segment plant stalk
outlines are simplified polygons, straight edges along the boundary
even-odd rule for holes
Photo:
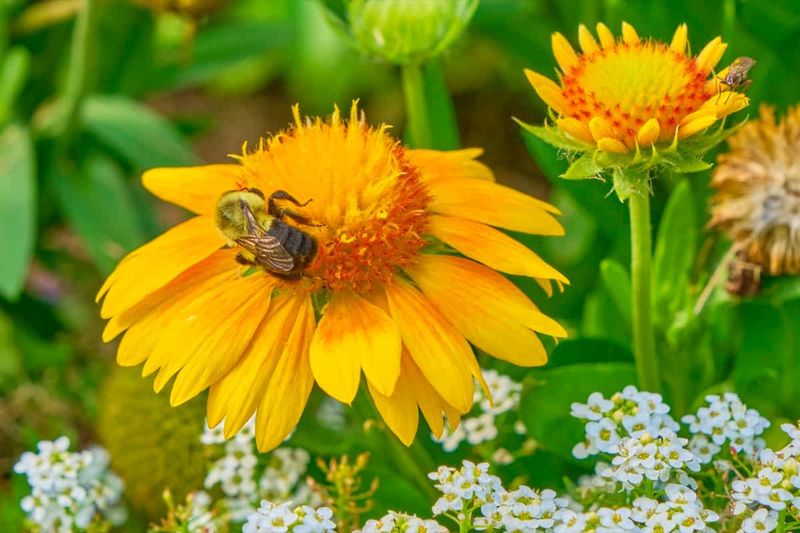
[[[411,63],[402,66],[402,80],[406,106],[407,120],[407,137],[408,145],[413,148],[431,148],[433,144],[432,128],[429,122],[430,118],[426,97],[421,64]]]
[[[642,390],[653,392],[662,392],[658,362],[655,349],[655,339],[652,319],[651,282],[652,243],[649,192],[645,190],[632,194],[629,199],[629,206],[631,233],[632,316],[633,320],[633,344],[639,385]]]

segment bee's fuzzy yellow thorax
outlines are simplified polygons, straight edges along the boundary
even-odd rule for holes
[[[236,190],[223,193],[218,202],[215,217],[215,224],[229,244],[233,244],[238,238],[248,234],[247,220],[244,210],[244,206],[252,212],[258,222],[263,226],[267,226],[270,217],[267,213],[265,200],[260,194],[247,190]]]

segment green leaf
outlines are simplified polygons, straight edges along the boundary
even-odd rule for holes
[[[130,190],[119,168],[109,158],[98,156],[89,158],[80,176],[65,174],[56,181],[55,186],[57,195],[67,219],[84,241],[95,264],[102,273],[108,274],[126,253],[141,244],[145,239],[137,209]]]
[[[30,67],[30,54],[27,49],[20,47],[13,47],[4,54],[2,58],[2,64],[0,67],[0,124],[3,124],[11,115],[14,109],[17,98],[24,85],[27,80]]]
[[[696,229],[695,212],[692,193],[688,180],[684,179],[674,189],[667,203],[658,229],[653,264],[653,284],[654,288],[653,303],[656,314],[665,320],[667,311],[674,310],[684,296],[690,270],[695,256]]]
[[[0,134],[0,221],[0,295],[10,299],[15,299],[22,289],[33,252],[36,230],[36,191],[35,160],[33,147],[29,132],[25,127],[12,123],[5,127]]]
[[[139,171],[157,166],[184,166],[193,164],[197,161],[190,146],[175,127],[167,120],[148,108],[128,98],[116,96],[93,96],[86,99],[82,112],[82,117],[85,128],[101,142],[111,148]]]
[[[631,280],[628,271],[617,261],[610,259],[606,259],[601,262],[600,266],[601,276],[608,292],[616,307],[628,327],[632,324],[631,308],[632,298]]]
[[[692,173],[706,170],[712,167],[713,165],[705,161],[699,157],[691,157],[687,158],[677,159],[670,162],[674,165],[670,169],[674,172],[683,173]]]
[[[564,174],[561,175],[562,178],[574,180],[594,178],[598,176],[603,170],[596,161],[593,153],[586,153],[572,163]]]
[[[570,416],[571,403],[584,402],[592,392],[598,391],[607,396],[621,390],[626,386],[636,382],[636,373],[633,365],[626,363],[598,363],[565,366],[537,372],[535,376],[537,383],[524,392],[521,402],[521,414],[529,434],[545,448],[553,453],[575,461],[570,452],[576,444],[584,440],[583,423]]]

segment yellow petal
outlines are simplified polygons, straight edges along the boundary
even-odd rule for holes
[[[411,394],[416,400],[431,431],[437,438],[441,436],[444,428],[444,421],[443,414],[448,411],[457,411],[446,403],[422,373],[406,350],[402,360],[403,369],[402,373],[403,385],[411,389]]]
[[[713,110],[717,118],[722,118],[728,115],[739,111],[745,108],[749,103],[749,99],[743,94],[731,91],[724,91],[711,98],[703,104],[701,110]]]
[[[625,153],[629,150],[624,143],[615,138],[609,137],[605,137],[598,140],[597,143],[599,149],[607,152],[618,153]]]
[[[425,149],[405,150],[405,156],[411,164],[419,169],[421,179],[427,183],[442,179],[464,178],[494,181],[494,176],[491,169],[476,159],[483,154],[482,148],[470,148],[450,151],[429,150]]]
[[[602,23],[598,23],[596,28],[601,45],[603,49],[608,49],[613,48],[616,44],[615,38],[608,27]]]
[[[218,201],[222,193],[239,188],[246,182],[241,165],[235,164],[217,164],[203,166],[166,168],[157,168],[149,170],[142,175],[142,182],[145,188],[158,197],[166,201],[185,208],[198,214],[213,215]]]
[[[670,47],[673,51],[680,53],[685,53],[688,40],[688,27],[685,23],[680,25],[679,25],[674,34],[671,42]]]
[[[570,68],[578,63],[578,57],[575,51],[567,39],[559,32],[553,33],[551,38],[554,55],[558,64],[562,71],[566,72]]]
[[[373,386],[383,394],[390,396],[394,389],[400,372],[400,357],[401,345],[400,334],[394,321],[381,309],[352,292],[335,293],[325,309],[312,341],[310,351],[310,364],[317,382],[324,391],[341,402],[349,404],[355,397],[362,367]]]
[[[688,137],[708,128],[710,126],[718,119],[712,114],[711,116],[706,116],[700,117],[684,125],[679,127],[678,136],[681,139]]]
[[[105,296],[101,310],[101,316],[105,319],[122,312],[136,304],[149,294],[160,288],[184,271],[214,253],[223,243],[211,217],[199,216],[191,219],[172,228],[160,236],[127,255],[109,276],[97,294],[97,302]]]
[[[701,107],[701,109],[687,115],[682,119],[679,125],[684,126],[700,118],[711,117],[716,118],[716,109],[713,107]]]
[[[281,444],[297,424],[303,412],[314,383],[314,379],[309,363],[309,347],[315,327],[313,307],[310,298],[305,296],[300,311],[273,373],[270,377],[256,415],[256,438],[258,449],[263,453],[271,450]]]
[[[594,141],[598,141],[603,138],[608,137],[613,137],[613,132],[609,123],[604,117],[596,116],[589,121],[589,129]]]
[[[565,277],[528,248],[504,233],[486,225],[465,219],[440,215],[432,215],[429,219],[429,230],[431,234],[463,254],[490,267],[510,274],[549,279],[558,279],[568,284]]]
[[[560,114],[564,114],[568,107],[567,102],[563,95],[562,88],[552,80],[536,72],[529,69],[525,69],[525,73],[527,78],[540,98],[550,107]]]
[[[386,295],[391,314],[398,326],[403,342],[415,362],[426,378],[446,401],[462,412],[468,412],[472,403],[473,386],[470,367],[470,359],[475,359],[472,351],[465,339],[424,297],[419,291],[404,281],[397,279],[392,285],[386,288]]]
[[[633,26],[628,23],[623,21],[622,24],[622,37],[624,42],[629,45],[635,45],[639,43],[639,38],[638,34]]]
[[[588,125],[584,122],[568,116],[568,118],[557,119],[556,123],[558,127],[573,137],[581,141],[593,144],[594,140],[591,133]]]
[[[235,435],[254,414],[270,378],[274,371],[299,312],[303,308],[304,296],[281,294],[272,300],[266,319],[258,330],[241,358],[226,376],[211,386],[208,401],[207,416],[209,426],[214,427],[224,420],[224,432],[227,439]]]
[[[580,24],[578,33],[579,43],[583,52],[586,54],[590,54],[599,50],[599,46],[597,42],[591,33],[588,29],[584,24]]]
[[[416,435],[419,419],[419,411],[416,397],[410,382],[413,378],[407,374],[404,363],[404,370],[401,374],[399,382],[392,395],[384,395],[368,380],[368,386],[370,394],[379,413],[387,425],[403,444],[410,447]],[[404,358],[410,356],[404,354]]]
[[[527,330],[532,330],[556,337],[566,337],[566,331],[554,320],[540,312],[532,302],[510,281],[497,273],[466,259],[450,256],[423,255],[418,262],[408,273],[430,301],[474,344],[489,354],[527,366],[542,364],[546,361],[546,355],[534,335]],[[531,351],[520,350],[521,345],[530,347]]]
[[[727,47],[727,44],[722,42],[721,37],[717,37],[707,44],[697,57],[696,60],[697,68],[702,71],[710,71],[714,69],[723,55]]]
[[[637,134],[637,140],[640,146],[650,146],[658,140],[660,133],[660,126],[659,121],[655,118],[651,118],[640,128]]]
[[[173,374],[178,373],[170,395],[170,402],[173,406],[182,404],[223,377],[234,366],[245,350],[268,310],[271,293],[274,287],[274,280],[268,276],[255,274],[244,278],[227,280],[205,294],[183,309],[175,310],[161,333],[161,337],[149,359],[162,361],[160,373],[156,380],[156,387],[160,389]]]
[[[432,198],[429,208],[431,212],[459,217],[515,231],[543,235],[563,235],[564,231],[562,225],[549,213],[558,213],[558,209],[547,203],[507,187],[486,181],[460,179],[434,183],[428,188]]]

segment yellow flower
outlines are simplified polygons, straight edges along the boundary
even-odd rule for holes
[[[633,26],[623,22],[621,38],[615,38],[607,26],[601,23],[597,25],[598,41],[584,25],[580,26],[578,35],[581,52],[577,52],[561,33],[553,33],[552,46],[559,69],[559,83],[531,70],[526,70],[526,75],[537,93],[557,115],[556,124],[565,133],[577,141],[608,153],[625,153],[658,143],[669,143],[695,135],[729,114],[744,109],[749,100],[740,93],[722,90],[720,80],[726,71],[721,72],[719,78],[713,76],[713,71],[728,46],[718,37],[709,42],[696,57],[687,53],[687,28],[685,24],[678,27],[670,44],[640,38]]]
[[[298,423],[314,383],[338,401],[352,403],[364,373],[371,397],[389,427],[407,444],[414,439],[420,410],[435,434],[441,434],[444,415],[454,424],[472,406],[473,378],[481,380],[480,369],[469,343],[501,359],[523,366],[543,365],[548,357],[537,333],[562,338],[564,329],[540,311],[519,289],[495,270],[534,278],[545,290],[568,281],[529,249],[494,227],[540,235],[563,235],[554,206],[494,183],[491,171],[475,159],[482,151],[475,149],[455,151],[407,150],[388,134],[388,126],[368,127],[354,104],[348,121],[336,110],[329,119],[303,120],[295,106],[295,123],[289,130],[262,141],[256,151],[244,151],[237,164],[155,169],[144,174],[143,183],[153,194],[198,214],[125,257],[97,294],[104,298],[101,315],[110,319],[103,336],[107,342],[127,329],[117,351],[120,365],[144,365],[143,374],[157,373],[154,383],[157,392],[175,377],[169,401],[176,406],[210,387],[207,415],[212,427],[224,419],[226,435],[234,435],[255,412],[258,448],[265,451],[277,446]],[[223,192],[254,187],[267,194],[283,189],[301,201],[314,200],[298,210],[313,222],[301,228],[318,243],[318,252],[299,280],[284,279],[236,262],[237,248],[229,249],[213,221],[217,203]]]
[[[729,139],[731,151],[720,156],[711,184],[717,191],[712,200],[712,216],[710,226],[725,231],[748,261],[758,265],[771,275],[792,274],[800,273],[800,162],[800,106],[790,109],[782,120],[776,123],[774,109],[762,105],[760,120],[750,122]]]

